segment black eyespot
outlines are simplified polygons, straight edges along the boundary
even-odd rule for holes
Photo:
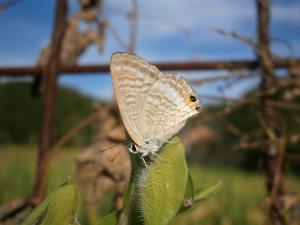
[[[196,102],[197,100],[196,96],[194,95],[190,95],[189,97],[191,102]]]
[[[149,141],[145,141],[145,144],[149,144]]]
[[[200,112],[202,108],[201,105],[198,105],[195,107],[196,111]]]
[[[131,149],[135,152],[137,152],[137,148],[136,144],[132,144],[131,147]]]

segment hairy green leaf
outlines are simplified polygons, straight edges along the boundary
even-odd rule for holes
[[[181,141],[178,137],[175,137],[159,151],[159,156],[155,159],[153,163],[146,168],[139,174],[137,188],[138,186],[138,199],[137,197],[138,210],[143,213],[144,224],[149,225],[165,225],[169,223],[171,219],[175,216],[181,206],[186,190],[188,175],[184,148]]]

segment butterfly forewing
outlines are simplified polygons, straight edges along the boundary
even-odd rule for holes
[[[111,59],[110,66],[115,94],[121,115],[125,126],[127,131],[131,137],[137,145],[142,145],[144,140],[142,133],[140,130],[140,116],[143,108],[144,102],[144,97],[147,93],[149,88],[158,80],[161,73],[156,67],[149,64],[149,63],[133,54],[125,53],[114,53]]]
[[[182,78],[177,78],[175,74],[163,74],[153,65],[140,58],[135,55],[128,53],[116,53],[112,56],[110,65],[114,89],[117,101],[122,118],[127,131],[135,143],[143,149],[146,154],[157,151],[159,149],[149,149],[146,145],[147,140],[156,140],[162,143],[169,139],[183,127],[187,119],[200,112],[200,103],[197,96],[187,81]]]

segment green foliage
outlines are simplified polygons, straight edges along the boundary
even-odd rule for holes
[[[103,218],[99,225],[116,225],[118,221],[118,216],[116,212],[113,212],[109,214]]]
[[[221,186],[221,182],[219,180],[217,183],[211,186],[204,188],[200,188],[194,192],[191,193],[185,197],[182,208],[181,209],[178,213],[176,217],[172,220],[171,224],[175,224],[178,223],[186,217],[188,217],[191,213],[192,212],[199,208],[203,201],[208,199],[214,195],[214,194],[220,190]],[[190,187],[193,186],[193,181],[189,179]]]
[[[185,157],[185,151],[179,137],[175,137],[159,151],[159,156],[152,160],[147,158],[148,165],[144,165],[138,155],[131,155],[132,159],[132,175],[124,197],[124,208],[120,215],[114,212],[105,217],[100,223],[100,225],[165,225],[172,224],[179,219],[187,215],[191,209],[196,209],[202,201],[209,197],[219,189],[220,185],[219,183],[213,186],[195,191],[192,178],[189,174]],[[79,192],[77,187],[72,182],[67,181],[52,193],[39,205],[34,210],[21,225],[35,225],[76,224],[79,205]]]
[[[217,196],[202,204],[196,209],[190,212],[179,220],[175,225],[221,224],[243,225],[259,225],[264,223],[265,217],[264,207],[262,203],[265,196],[265,181],[264,174],[258,171],[245,171],[225,166],[221,167],[190,162],[189,167],[195,189],[198,187],[208,186],[215,183],[217,180],[222,179],[222,189]],[[36,149],[31,147],[11,146],[2,147],[0,153],[0,203],[4,203],[13,199],[17,196],[21,197],[25,197],[30,194],[34,179],[36,160]],[[74,177],[74,160],[80,149],[77,150],[68,148],[61,151],[53,161],[50,172],[48,189],[52,191],[66,176]],[[99,204],[99,209],[97,212],[99,216],[103,217],[108,214],[111,207],[112,198],[105,198]],[[297,176],[288,174],[285,178],[291,192],[296,192],[299,190],[300,180]],[[83,213],[81,213],[80,223],[83,225],[88,223],[84,219]],[[114,214],[116,220],[118,219],[116,214]],[[112,222],[110,225],[116,224]]]
[[[0,100],[1,104],[0,111],[0,142],[3,143],[27,143],[33,140],[35,141],[37,140],[36,135],[38,131],[39,127],[39,122],[41,119],[40,109],[41,107],[41,103],[40,99],[32,99],[30,96],[30,88],[29,84],[23,83],[9,83],[5,84],[0,84]]]
[[[78,224],[77,219],[79,208],[80,196],[78,188],[70,181],[66,181],[58,188],[46,198],[43,202],[39,204],[23,222],[21,225],[34,225],[32,224],[39,225],[67,225]]]
[[[155,162],[149,168],[144,170],[145,171],[138,179],[140,203],[140,206],[144,216],[145,224],[167,224],[176,214],[182,204],[186,190],[188,174],[184,148],[179,138],[173,138],[171,142],[176,144],[168,144],[161,152]]]
[[[216,192],[220,185],[218,184],[211,187],[194,191],[192,178],[189,174],[185,157],[185,151],[180,139],[175,137],[159,151],[159,156],[154,159],[147,159],[147,165],[144,165],[141,159],[136,155],[131,155],[132,159],[132,175],[124,197],[124,208],[120,215],[114,212],[105,217],[100,223],[100,225],[167,225],[172,223],[184,215],[188,214],[190,208],[196,208],[197,204]],[[33,211],[25,220],[21,225],[30,225],[35,224],[37,225],[76,224],[80,200],[78,188],[71,181],[66,181],[33,210]],[[191,202],[187,205],[186,203],[187,199]]]
[[[125,195],[124,202],[124,209],[117,220],[116,214],[108,215],[104,220],[100,222],[100,225],[110,225],[114,224],[123,225],[166,225],[171,223],[177,216],[181,215],[195,204],[203,200],[217,191],[220,185],[219,183],[211,187],[197,191],[193,193],[193,182],[191,178],[188,174],[188,170],[185,157],[185,151],[179,137],[175,137],[159,151],[159,156],[147,166],[143,165],[140,158],[136,155],[132,156],[132,176]],[[189,203],[186,204],[187,199]]]
[[[5,144],[9,143],[28,144],[37,143],[41,119],[41,111],[42,107],[41,100],[41,96],[36,98],[32,98],[30,93],[30,83],[20,82],[14,82],[12,83],[0,84],[0,100],[1,104],[0,111],[0,143]],[[77,124],[81,120],[92,112],[92,99],[88,98],[73,90],[63,87],[58,87],[57,96],[55,104],[55,133],[56,137],[60,137],[71,128]],[[92,133],[92,128],[88,127],[77,135],[76,139],[72,140],[70,144],[84,144],[89,143]]]

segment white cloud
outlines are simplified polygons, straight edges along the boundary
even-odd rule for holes
[[[161,38],[167,35],[172,35],[175,33],[180,33],[179,26],[192,31],[195,30],[199,31],[208,29],[212,27],[222,27],[226,29],[239,29],[245,20],[253,19],[255,15],[255,10],[253,1],[244,1],[228,0],[224,1],[220,0],[212,0],[208,1],[190,0],[183,1],[179,0],[171,0],[161,1],[157,0],[149,1],[144,0],[140,2],[140,13],[141,15],[139,39],[145,38],[149,39],[154,38]]]

